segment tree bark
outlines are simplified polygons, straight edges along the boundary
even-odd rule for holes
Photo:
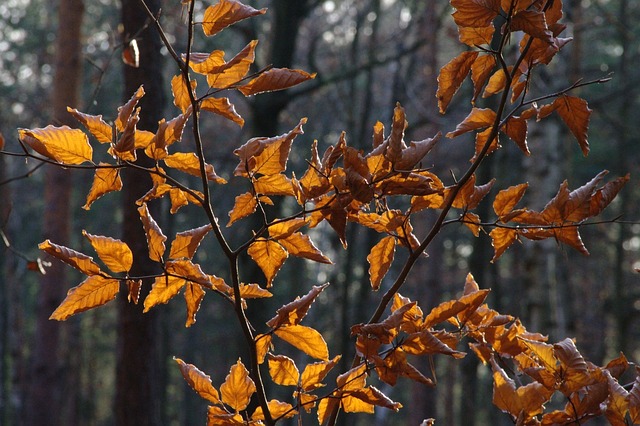
[[[116,374],[115,418],[118,426],[147,426],[163,424],[164,373],[157,345],[158,314],[155,310],[143,315],[142,306],[128,303],[126,294],[120,294],[119,301],[118,340]],[[165,103],[162,73],[161,41],[153,25],[148,25],[148,16],[139,0],[123,0],[121,18],[124,29],[125,42],[129,42],[129,37],[136,37],[140,55],[138,68],[126,66],[124,70],[125,85],[124,98],[128,99],[142,84],[146,93],[139,103],[141,110],[138,128],[152,131],[156,131],[157,123],[162,117]],[[147,243],[135,202],[152,186],[150,175],[128,168],[122,175],[124,187],[122,204],[123,212],[122,238],[131,247],[135,261],[131,275],[151,275],[158,272],[158,265],[149,259]],[[148,7],[155,15],[161,6],[159,0],[146,0]],[[153,164],[151,160],[139,155],[138,164],[149,167]],[[152,282],[145,280],[140,300],[148,293]],[[150,205],[151,214],[157,219],[159,215],[156,205]]]
[[[61,407],[64,397],[68,397],[59,351],[62,324],[48,320],[50,315],[64,298],[68,285],[64,277],[66,268],[61,262],[53,262],[52,266],[42,280],[42,287],[38,294],[36,328],[31,368],[31,375],[25,409],[26,425],[51,425],[66,424]],[[76,125],[66,111],[67,105],[77,105],[81,76],[81,26],[84,10],[83,0],[60,0],[58,10],[58,31],[56,40],[55,75],[51,102],[54,121],[58,124]],[[47,213],[44,217],[43,231],[45,237],[59,244],[66,245],[69,239],[70,221],[71,177],[67,170],[56,167],[47,167],[45,174],[45,190],[44,196]]]

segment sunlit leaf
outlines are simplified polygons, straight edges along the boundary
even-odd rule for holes
[[[222,401],[237,411],[241,411],[247,408],[252,395],[256,390],[255,382],[249,377],[249,373],[240,359],[231,367],[230,372],[226,377],[225,381],[220,387],[220,392],[222,396]]]
[[[270,414],[275,419],[290,418],[294,416],[298,413],[291,404],[272,399],[267,403]],[[261,406],[258,406],[254,412],[251,417],[252,421],[260,420],[264,420],[264,414]]]
[[[279,173],[271,175],[262,176],[253,182],[253,186],[256,193],[262,195],[271,195],[294,196],[294,193],[292,181],[283,174]]]
[[[190,282],[186,284],[184,296],[185,298],[187,310],[187,317],[185,327],[189,327],[193,325],[196,321],[196,315],[200,307],[202,301],[205,295],[205,290],[199,285]]]
[[[494,248],[494,255],[491,262],[495,262],[517,239],[517,233],[515,229],[503,228],[494,228],[489,234],[492,240],[492,245]]]
[[[459,37],[460,42],[472,47],[483,45],[490,45],[495,29],[492,25],[484,27],[458,27]]]
[[[589,146],[587,138],[587,133],[590,116],[592,111],[585,100],[577,97],[564,95],[555,100],[553,104],[557,106],[556,110],[577,140],[581,148],[583,155],[587,156],[589,152]]]
[[[263,272],[267,280],[267,287],[271,287],[274,278],[277,273],[284,263],[288,256],[287,252],[281,245],[274,241],[263,239],[258,239],[249,246],[247,251],[251,258],[253,259]]]
[[[274,332],[278,337],[300,350],[313,358],[320,359],[326,361],[329,359],[329,354],[327,345],[321,334],[316,330],[312,328],[299,325],[288,325],[283,327],[278,328]]]
[[[99,266],[93,261],[93,258],[84,254],[63,246],[52,243],[50,240],[46,240],[39,244],[38,248],[59,259],[71,266],[77,269],[86,275],[93,276],[101,273]]]
[[[310,74],[302,70],[283,68],[273,68],[259,74],[258,76],[247,83],[238,87],[238,90],[245,96],[251,96],[260,93],[281,90],[297,85],[307,80],[315,78],[316,73]]]
[[[172,77],[171,84],[172,91],[173,97],[173,103],[181,110],[183,114],[187,111],[188,107],[191,106],[191,99],[182,73]],[[190,80],[191,90],[194,94],[197,86],[197,80]]]
[[[494,111],[488,108],[476,108],[474,107],[467,117],[460,123],[456,127],[455,131],[447,133],[445,137],[452,138],[471,131],[492,126],[496,119],[496,115]]]
[[[256,210],[258,204],[255,197],[252,193],[249,192],[236,196],[234,206],[229,213],[229,221],[226,226],[229,227],[238,220],[253,214]]]
[[[177,233],[175,238],[171,245],[171,248],[169,256],[170,259],[175,259],[184,258],[191,259],[194,255],[202,240],[213,227],[209,224],[189,230]]]
[[[99,198],[110,192],[122,190],[123,184],[119,173],[119,169],[107,167],[96,168],[92,185],[84,206],[82,209],[89,210],[91,205]],[[107,166],[107,163],[100,163],[99,166]]]
[[[492,55],[487,54],[478,56],[471,67],[471,77],[474,87],[474,94],[472,100],[472,104],[477,99],[489,77],[493,71],[496,65],[496,58]]]
[[[143,312],[148,312],[153,307],[159,304],[165,304],[172,298],[184,287],[187,282],[184,278],[164,275],[156,278],[149,293],[144,301],[144,308]]]
[[[389,270],[394,258],[396,242],[396,238],[392,236],[386,236],[373,246],[367,258],[367,260],[370,266],[369,269],[370,280],[373,290],[378,290],[383,278]]]
[[[527,142],[527,137],[528,129],[527,122],[524,118],[520,117],[510,117],[507,121],[506,125],[501,130],[512,140],[513,140],[525,155],[530,155],[530,154]]]
[[[257,284],[240,284],[239,286],[240,294],[241,298],[253,299],[260,298],[268,298],[273,296],[273,294],[267,290],[264,289]]]
[[[330,371],[336,366],[341,357],[340,354],[329,361],[324,361],[308,364],[305,368],[300,379],[301,388],[306,391],[310,391],[324,386],[322,382]]]
[[[239,83],[246,75],[255,59],[255,48],[258,42],[254,40],[248,44],[233,58],[230,61],[219,67],[211,70],[207,73],[207,81],[210,87],[216,89],[223,89]]]
[[[629,415],[631,420],[633,424],[640,424],[640,375],[638,375],[635,380],[631,389],[629,393]]]
[[[510,213],[521,199],[528,188],[528,183],[525,183],[516,185],[500,191],[496,196],[493,203],[493,208],[496,215],[500,218]]]
[[[381,391],[373,386],[368,386],[368,387],[354,391],[350,392],[349,395],[354,398],[360,400],[365,403],[390,409],[397,412],[402,408],[402,404],[393,401],[388,397]]]
[[[200,161],[195,153],[192,152],[188,153],[177,152],[162,159],[167,166],[181,171],[185,173],[200,177],[201,175]],[[205,163],[204,167],[204,171],[208,180],[222,184],[226,183],[226,180],[216,174],[213,165]]]
[[[332,264],[333,262],[327,257],[314,245],[309,236],[299,232],[295,232],[289,236],[278,241],[287,251],[290,255],[310,260],[321,263]]]
[[[118,107],[118,115],[115,121],[116,127],[119,132],[124,131],[126,125],[134,111],[136,107],[139,100],[143,97],[145,93],[143,88],[144,87],[140,86],[125,105]]]
[[[438,78],[438,89],[436,95],[440,113],[444,114],[453,97],[458,90],[469,73],[474,62],[478,56],[479,52],[475,51],[464,51],[441,68]]]
[[[103,120],[101,115],[92,115],[83,113],[71,107],[67,107],[67,111],[83,124],[100,143],[108,143],[112,142],[113,135],[112,127]]]
[[[287,220],[281,221],[277,221],[269,226],[269,235],[272,239],[276,240],[285,239],[303,227],[307,224],[307,220],[302,218],[295,218]]]
[[[255,337],[255,342],[258,362],[259,364],[263,363],[266,355],[271,348],[272,336],[271,334],[260,334]]]
[[[308,311],[312,304],[319,295],[329,284],[327,283],[321,286],[313,286],[311,290],[305,295],[297,298],[293,301],[279,308],[276,313],[276,316],[266,323],[269,327],[274,328],[291,325],[297,325],[307,315]]]
[[[612,426],[625,426],[628,424],[626,420],[626,415],[629,408],[629,392],[625,389],[605,370],[605,374],[607,377],[609,392],[609,396],[607,400],[607,406],[605,414],[607,419]]]
[[[128,293],[127,297],[130,303],[138,304],[141,290],[142,286],[142,280],[140,279],[135,280],[129,279],[126,282]]]
[[[28,129],[19,129],[18,131],[20,140],[25,144],[31,147],[33,150],[46,157],[62,164],[77,165],[87,162],[91,162],[93,151],[86,134],[78,129],[72,129],[67,126],[58,127],[50,125],[44,128]]]
[[[281,355],[269,355],[268,360],[269,372],[274,383],[285,386],[298,386],[299,372],[293,360],[287,356]]]
[[[237,22],[247,18],[265,13],[266,9],[257,10],[251,7],[234,0],[221,0],[216,4],[208,7],[205,11],[202,26],[205,35],[210,36],[215,35],[223,29]]]
[[[149,258],[154,261],[160,262],[165,251],[165,245],[164,243],[167,239],[160,228],[151,215],[145,202],[138,209],[139,214],[144,227],[145,232],[149,249]]]
[[[182,375],[191,388],[200,396],[213,404],[220,404],[220,397],[218,391],[213,386],[211,382],[211,378],[192,364],[186,364],[183,360],[174,357],[174,361],[179,365]]]
[[[229,99],[225,97],[223,98],[214,98],[210,97],[205,99],[201,102],[201,109],[204,110],[209,111],[228,119],[237,124],[242,128],[244,124],[244,120],[236,111],[234,105],[230,103]]]
[[[100,236],[90,234],[83,230],[82,233],[90,242],[99,257],[110,270],[116,273],[127,272],[131,269],[133,262],[133,255],[131,250],[127,244],[117,239],[114,239],[110,237]]]
[[[500,0],[451,0],[451,6],[457,10],[452,14],[456,25],[463,27],[485,27],[492,24],[493,19],[497,17],[500,12],[500,8],[501,4]]]
[[[205,286],[211,286],[210,276],[204,273],[199,265],[194,263],[190,260],[184,259],[186,260],[172,260],[166,262],[165,267],[167,273],[174,275]]]
[[[115,298],[119,291],[120,280],[116,279],[103,277],[99,275],[94,275],[89,277],[79,285],[69,290],[65,299],[51,315],[49,319],[54,320],[63,321],[73,315],[105,304]]]
[[[547,26],[545,15],[543,12],[532,10],[522,10],[514,14],[511,20],[511,31],[522,31],[549,44],[553,44],[553,35]]]

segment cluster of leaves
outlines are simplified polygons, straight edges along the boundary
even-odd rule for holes
[[[247,191],[237,196],[227,226],[254,214],[263,220],[237,249],[229,246],[210,195],[211,185],[227,183],[204,158],[199,130],[200,113],[208,110],[242,126],[244,121],[227,98],[214,96],[233,89],[245,96],[287,88],[315,77],[303,71],[271,68],[249,75],[257,42],[251,42],[228,62],[223,51],[178,54],[166,43],[181,72],[171,80],[173,99],[181,114],[170,120],[160,120],[156,133],[138,129],[142,86],[119,111],[112,125],[98,116],[69,109],[96,141],[107,146],[105,160],[96,162],[88,134],[81,130],[54,126],[18,131],[26,155],[59,165],[96,170],[84,208],[89,209],[102,195],[123,189],[119,171],[128,166],[150,174],[154,185],[138,202],[138,212],[147,237],[149,258],[162,267],[144,301],[144,311],[167,302],[184,289],[188,327],[193,324],[204,295],[209,291],[232,303],[252,354],[248,370],[239,359],[217,392],[207,374],[177,358],[186,381],[209,403],[209,425],[268,424],[316,408],[319,423],[333,423],[338,411],[371,413],[376,406],[397,410],[402,407],[366,381],[374,372],[380,381],[394,386],[400,377],[435,386],[435,374],[429,377],[409,363],[410,356],[465,356],[458,348],[462,337],[472,338],[471,349],[494,370],[494,403],[520,424],[574,423],[604,413],[611,421],[638,420],[639,380],[628,393],[616,380],[628,366],[623,356],[602,369],[584,361],[570,339],[550,346],[543,336],[528,332],[517,319],[497,313],[483,304],[489,290],[481,290],[469,276],[462,297],[442,303],[427,314],[398,292],[415,262],[446,223],[463,222],[476,236],[489,227],[496,260],[518,239],[555,239],[587,254],[577,229],[587,220],[601,213],[629,178],[622,177],[600,186],[606,171],[572,192],[566,183],[541,211],[517,207],[527,188],[525,183],[499,191],[492,202],[496,218],[483,220],[473,211],[491,191],[496,180],[476,186],[475,172],[483,158],[500,148],[500,135],[506,135],[528,156],[527,129],[530,120],[543,120],[555,111],[568,126],[585,155],[588,151],[587,130],[590,112],[585,100],[567,95],[578,83],[554,94],[533,98],[529,91],[533,68],[548,64],[569,39],[560,38],[562,10],[561,0],[451,0],[461,42],[471,47],[440,69],[437,97],[442,114],[469,74],[473,83],[472,111],[446,138],[475,133],[475,151],[466,174],[449,186],[421,163],[441,138],[440,133],[421,141],[405,141],[406,119],[403,107],[396,105],[388,135],[382,123],[375,123],[371,150],[366,153],[349,146],[345,133],[321,155],[313,142],[307,168],[300,178],[286,168],[293,141],[303,133],[304,118],[290,131],[280,136],[253,138],[234,151],[239,160],[233,175],[247,180]],[[383,295],[370,322],[353,326],[357,355],[350,370],[338,375],[332,389],[318,394],[341,355],[332,357],[320,331],[300,323],[327,284],[315,286],[305,295],[281,307],[265,327],[255,327],[245,315],[247,299],[268,298],[277,273],[290,255],[321,263],[332,263],[301,229],[318,227],[324,221],[334,230],[345,248],[347,223],[368,227],[382,234],[367,256],[372,290],[380,290],[399,247],[409,253],[400,273]],[[138,303],[143,278],[129,275],[134,261],[130,248],[123,241],[84,232],[107,271],[87,255],[45,240],[39,247],[85,274],[88,278],[70,292],[50,318],[61,320],[115,299],[122,282],[127,286],[131,303]],[[163,196],[170,198],[172,214],[188,203],[204,208],[210,223],[176,234],[167,253],[165,236],[146,205]],[[201,26],[205,36],[213,36],[232,23],[265,13],[233,0],[222,0],[206,9]],[[201,242],[211,231],[229,262],[229,282],[206,271],[192,260]],[[294,388],[292,403],[266,399],[261,373],[266,362],[273,383]],[[248,255],[264,272],[265,284],[242,282],[237,270],[238,257]],[[417,237],[411,224],[412,215],[426,209],[436,210],[439,216],[426,236]],[[265,206],[276,202],[275,197],[291,197],[299,209],[289,217],[268,217]],[[274,336],[316,360],[299,369],[294,360],[276,351]],[[190,118],[196,147],[194,152],[175,151]],[[558,391],[568,399],[566,410],[543,414],[545,403]],[[202,178],[199,189],[192,188],[165,172],[166,168]],[[532,382],[518,387],[506,374],[504,365],[509,361]],[[522,32],[513,63],[508,64],[504,53],[512,34]],[[475,107],[481,93],[483,98],[497,97],[497,109]],[[140,154],[154,160],[155,166],[145,168],[134,162]],[[204,76],[207,90],[200,94],[192,72]],[[194,2],[186,1],[192,26]],[[247,411],[253,398],[257,407],[251,414]],[[388,307],[392,312],[382,321]]]

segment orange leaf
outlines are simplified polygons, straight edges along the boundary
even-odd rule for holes
[[[490,45],[495,29],[492,25],[484,27],[458,27],[459,37],[460,42],[472,47],[483,45]]]
[[[511,24],[510,31],[522,31],[549,44],[553,44],[554,41],[553,34],[546,25],[545,13],[533,10],[522,10],[514,14],[511,20]]]
[[[96,168],[92,185],[89,194],[87,195],[86,202],[82,209],[89,210],[91,205],[99,198],[110,192],[122,190],[123,184],[118,169],[109,167]],[[100,166],[107,166],[107,163],[100,163]]]
[[[492,55],[487,54],[485,55],[478,56],[471,67],[471,77],[474,87],[473,103],[474,103],[488,79],[496,64],[496,58]]]
[[[227,225],[229,227],[238,220],[253,214],[256,210],[258,204],[253,193],[247,192],[236,197],[234,206],[228,214],[230,219]]]
[[[196,321],[196,315],[200,307],[200,305],[205,295],[205,291],[200,285],[189,282],[186,285],[184,296],[185,298],[187,310],[187,317],[185,327],[189,327],[193,325]]]
[[[275,419],[290,418],[294,416],[298,413],[291,404],[272,399],[267,403],[270,414]],[[257,420],[264,420],[264,414],[261,406],[258,406],[252,415],[251,418],[252,421]]]
[[[159,304],[165,304],[178,293],[187,282],[184,278],[165,275],[156,278],[149,293],[144,301],[144,308],[143,312],[148,312],[153,307]]]
[[[494,248],[494,255],[491,261],[492,263],[496,261],[517,239],[517,233],[515,229],[501,228],[495,228],[489,234],[492,240],[492,245]]]
[[[601,213],[613,200],[622,188],[630,179],[630,175],[628,173],[626,176],[618,178],[616,180],[609,182],[595,192],[590,200],[589,216],[592,217]]]
[[[252,395],[256,390],[255,382],[249,377],[249,373],[239,358],[237,362],[231,367],[230,372],[226,377],[225,382],[220,386],[220,390],[222,397],[222,401],[237,411],[241,411],[247,408]]]
[[[327,361],[329,356],[327,344],[322,336],[319,332],[312,328],[299,325],[289,325],[276,329],[274,332],[278,337],[305,353],[314,358]]]
[[[145,148],[145,154],[151,158],[156,159],[162,159],[168,156],[167,147],[181,140],[184,127],[192,112],[190,104],[186,109],[185,113],[178,116],[167,122],[166,122],[164,118],[158,123],[158,130],[151,138],[148,144]]]
[[[276,223],[269,225],[268,229],[270,237],[275,240],[286,239],[301,228],[307,224],[307,219],[299,218],[295,218],[282,221],[276,221]]]
[[[333,264],[333,262],[328,258],[314,245],[309,236],[299,232],[295,232],[289,236],[278,241],[287,251],[290,255],[311,260],[316,262],[328,264]]]
[[[264,273],[267,280],[267,287],[271,287],[274,278],[288,256],[286,250],[279,244],[277,242],[264,239],[256,239],[249,247],[247,252]]]
[[[225,52],[221,50],[216,50],[209,53],[190,52],[189,61],[189,66],[194,72],[205,75],[212,72],[216,72],[226,65],[226,61],[224,59]],[[184,53],[181,58],[186,61],[186,56]]]
[[[128,291],[128,301],[131,303],[138,304],[139,300],[140,293],[142,285],[142,280],[138,279],[139,280],[126,280],[126,283]]]
[[[103,277],[99,275],[94,275],[89,277],[77,286],[69,290],[65,299],[51,315],[49,319],[54,320],[63,321],[73,315],[105,304],[115,298],[118,293],[120,281],[117,279]]]
[[[52,243],[48,239],[38,245],[39,249],[61,260],[71,266],[77,269],[86,275],[92,276],[101,274],[99,266],[93,261],[93,258],[84,254],[63,246]]]
[[[458,359],[462,358],[467,354],[452,349],[441,341],[430,332],[427,330],[422,330],[422,331],[410,334],[405,338],[400,346],[405,353],[416,355],[421,355],[438,353],[452,356],[454,358]]]
[[[167,273],[186,279],[186,280],[206,286],[211,286],[211,280],[209,276],[204,273],[199,265],[194,263],[190,260],[174,260],[170,261],[167,261],[165,265]]]
[[[507,78],[504,69],[500,68],[494,72],[494,73],[489,79],[488,83],[482,96],[484,99],[498,93],[502,92],[505,88]]]
[[[209,224],[207,225],[178,233],[177,232],[176,237],[172,243],[169,258],[172,259],[177,259],[182,258],[191,259],[194,255],[202,240],[213,227]]]
[[[266,323],[269,327],[276,328],[284,326],[295,325],[299,324],[304,317],[306,316],[311,305],[319,295],[329,284],[328,283],[321,286],[313,286],[312,288],[305,296],[297,298],[293,301],[283,306],[277,310],[277,315]]]
[[[246,46],[233,58],[222,66],[214,69],[207,73],[207,81],[210,87],[216,89],[223,89],[239,83],[246,75],[255,59],[255,48],[258,42],[254,40]]]
[[[629,408],[629,394],[611,375],[606,369],[604,372],[607,377],[609,391],[609,395],[607,399],[606,410],[605,414],[607,419],[612,426],[625,426],[629,423],[626,422],[626,415]]]
[[[264,362],[265,357],[270,349],[272,345],[272,334],[260,334],[255,337],[255,342],[257,354],[258,363],[261,364]]]
[[[260,298],[268,298],[273,296],[273,294],[267,290],[264,289],[257,284],[240,284],[239,289],[241,298],[247,298],[251,299]]]
[[[92,157],[93,151],[86,134],[78,129],[72,129],[67,126],[57,127],[50,125],[44,128],[28,129],[18,129],[19,139],[40,154],[57,162],[62,164],[77,165],[87,162],[92,162]]]
[[[396,243],[396,238],[392,236],[386,236],[373,246],[367,258],[370,266],[369,271],[371,285],[374,291],[378,291],[383,278],[389,270],[394,258]]]
[[[513,209],[522,198],[528,187],[528,183],[523,183],[500,191],[496,196],[493,203],[493,208],[496,215],[500,218],[512,212]]]
[[[501,129],[510,139],[514,141],[519,148],[527,155],[531,155],[527,144],[527,123],[525,119],[521,117],[510,117],[507,121],[506,125]]]
[[[500,12],[500,8],[501,4],[500,0],[451,0],[451,6],[457,10],[452,14],[456,25],[463,27],[485,27],[491,25],[494,18],[496,18]]]
[[[273,175],[263,176],[254,181],[253,186],[256,193],[262,195],[272,195],[295,196],[292,181],[283,174],[278,173]]]
[[[258,15],[266,13],[266,9],[257,10],[251,7],[234,0],[221,0],[215,5],[209,6],[205,11],[202,25],[205,36],[215,35],[223,29],[239,21]]]
[[[124,131],[126,125],[134,111],[135,108],[138,102],[145,94],[143,87],[144,86],[140,86],[126,104],[122,106],[118,107],[118,116],[115,121],[116,127],[119,132]]]
[[[282,90],[299,84],[310,79],[315,78],[316,74],[310,74],[304,71],[296,69],[280,68],[273,68],[261,73],[258,76],[247,83],[238,87],[238,90],[245,96],[251,96],[259,93]]]
[[[282,135],[270,138],[252,138],[233,153],[241,159],[234,171],[234,176],[243,176],[248,177],[250,173],[259,173],[263,175],[275,175],[285,170],[292,143],[296,136],[303,133],[302,125],[306,123],[306,118],[303,118],[294,129]]]
[[[131,250],[127,244],[117,239],[103,236],[92,235],[83,230],[82,233],[90,242],[100,258],[111,271],[116,273],[127,272],[131,269],[133,262],[133,255]]]
[[[633,386],[629,393],[629,412],[630,418],[633,424],[640,424],[640,376],[636,376]]]
[[[145,202],[138,209],[144,228],[149,249],[149,258],[154,261],[161,262],[165,249],[164,242],[168,239],[164,234],[151,215]]]
[[[233,104],[226,97],[222,98],[210,98],[212,97],[204,99],[201,103],[201,109],[204,110],[209,111],[228,119],[239,125],[242,128],[244,124],[244,119],[237,113]]]
[[[349,393],[350,397],[356,398],[366,404],[369,404],[386,408],[393,410],[397,412],[402,408],[402,404],[393,401],[389,398],[381,391],[373,386],[370,386],[365,388],[354,391]]]
[[[213,386],[211,382],[211,378],[192,364],[186,364],[183,360],[174,357],[174,359],[178,364],[183,377],[189,385],[198,395],[214,404],[219,404],[221,403],[218,391]]]
[[[171,83],[172,93],[174,98],[173,103],[182,111],[183,115],[191,105],[191,100],[184,78],[183,74],[178,74],[172,78]],[[190,80],[191,90],[194,94],[197,86],[197,80]]]
[[[67,107],[67,111],[83,124],[100,143],[112,143],[113,133],[112,127],[103,120],[101,115],[91,115],[83,113],[71,107]]]
[[[181,171],[185,173],[200,177],[201,176],[200,161],[197,155],[193,152],[187,153],[178,152],[163,158],[163,160],[167,166]],[[208,180],[221,184],[226,183],[226,180],[216,174],[213,165],[205,163],[204,168]]]
[[[583,99],[570,96],[564,95],[555,100],[553,104],[557,106],[556,110],[577,140],[585,157],[589,152],[589,146],[587,138],[587,133],[590,115],[592,110],[588,106],[587,102]]]
[[[447,133],[445,137],[452,138],[471,131],[492,126],[496,119],[496,115],[493,110],[486,108],[476,108],[474,107],[467,117],[460,123],[456,127],[455,131]]]
[[[310,391],[324,386],[321,382],[333,368],[342,357],[339,355],[329,361],[325,361],[309,364],[305,367],[300,380],[301,388],[306,391]]]
[[[475,51],[464,51],[441,68],[438,78],[438,89],[436,95],[440,113],[444,114],[453,97],[458,90],[469,73],[473,64],[478,56],[479,52]]]
[[[287,356],[281,355],[269,355],[268,359],[269,371],[270,374],[274,383],[285,386],[298,386],[299,372],[293,360]]]

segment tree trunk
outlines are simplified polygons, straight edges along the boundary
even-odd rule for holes
[[[31,374],[25,412],[27,425],[49,425],[68,424],[62,417],[61,405],[69,395],[65,385],[65,377],[59,355],[62,324],[48,320],[50,315],[63,299],[68,289],[65,273],[66,267],[60,262],[53,262],[52,266],[42,280],[42,288],[38,294],[35,339],[31,364]],[[53,117],[56,122],[75,126],[74,122],[65,110],[68,105],[77,105],[81,76],[81,25],[84,9],[83,0],[60,0],[58,11],[58,19],[59,25],[56,43],[55,74],[52,97]],[[63,246],[68,243],[70,222],[71,177],[68,171],[57,167],[47,167],[45,174],[45,197],[46,213],[43,228],[45,237]]]
[[[142,304],[135,305],[128,303],[126,293],[119,296],[118,344],[117,353],[115,411],[116,424],[120,426],[131,425],[139,426],[163,424],[164,372],[157,345],[158,312],[154,311],[142,315]],[[126,40],[135,35],[140,53],[138,69],[126,65],[124,72],[125,82],[124,98],[128,99],[143,84],[146,93],[139,103],[141,110],[138,128],[152,131],[156,130],[157,122],[162,118],[165,103],[162,73],[161,41],[153,25],[147,25],[148,17],[139,0],[122,0],[122,21]],[[158,265],[149,259],[146,239],[135,203],[152,185],[150,175],[131,169],[123,171],[123,239],[132,249],[135,262],[132,275],[150,275],[158,272]],[[154,14],[160,9],[160,2],[156,0],[147,0],[146,4]],[[137,163],[144,166],[152,166],[152,160],[140,155]],[[148,292],[152,283],[147,279],[143,284],[141,301]],[[151,214],[157,219],[159,215],[157,205],[151,205]]]

